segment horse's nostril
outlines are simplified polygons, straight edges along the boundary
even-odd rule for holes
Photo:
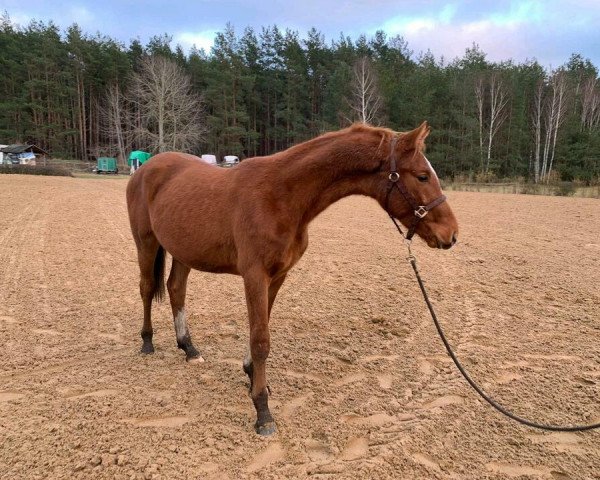
[[[457,240],[456,233],[453,233],[452,238],[452,245],[456,244]]]

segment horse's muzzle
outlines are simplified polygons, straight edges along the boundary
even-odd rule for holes
[[[449,249],[457,243],[457,238],[456,233],[453,233],[450,242],[444,242],[438,239],[437,242],[439,250],[440,249]]]

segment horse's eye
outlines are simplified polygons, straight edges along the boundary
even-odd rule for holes
[[[428,181],[428,176],[426,175],[418,175],[417,178],[420,182],[424,183]]]

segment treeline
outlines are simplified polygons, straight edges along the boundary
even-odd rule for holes
[[[136,134],[135,124],[142,121],[135,102],[127,101],[127,94],[148,57],[165,57],[187,74],[192,92],[201,100],[202,135],[195,135],[193,144],[184,144],[190,153],[232,154],[244,157],[269,154],[328,131],[346,126],[351,122],[365,120],[401,131],[411,129],[427,119],[433,128],[427,154],[441,176],[484,179],[520,176],[537,181],[556,179],[595,182],[600,178],[600,91],[597,66],[575,53],[564,65],[550,72],[534,60],[519,64],[509,60],[500,63],[490,62],[477,46],[467,49],[463,57],[452,60],[436,59],[430,52],[415,55],[403,39],[378,32],[371,38],[352,39],[343,35],[330,43],[314,28],[303,37],[296,32],[272,26],[258,32],[248,28],[239,35],[229,26],[217,34],[210,54],[193,48],[187,55],[179,45],[172,49],[169,35],[153,37],[146,46],[135,40],[126,46],[108,37],[84,34],[75,24],[62,33],[53,23],[33,22],[25,27],[16,27],[5,13],[0,22],[0,143],[30,142],[50,151],[55,157],[89,159],[99,155],[115,155],[127,149],[159,148],[145,144],[146,138]],[[122,94],[123,120],[114,121],[110,102]],[[132,122],[131,134],[115,141],[114,130],[126,127],[125,120]]]

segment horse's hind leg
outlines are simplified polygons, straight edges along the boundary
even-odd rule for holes
[[[186,354],[186,360],[189,361],[203,362],[204,360],[193,344],[191,338],[187,324],[185,309],[185,301],[187,282],[188,276],[190,272],[190,268],[173,258],[172,268],[167,283],[173,315],[178,348],[184,350]]]
[[[141,353],[148,354],[153,353],[154,349],[152,341],[153,333],[151,318],[152,297],[160,297],[162,289],[162,270],[164,267],[164,251],[153,236],[138,244],[138,259],[140,270],[140,292],[143,303],[143,324],[141,332],[143,342]]]

